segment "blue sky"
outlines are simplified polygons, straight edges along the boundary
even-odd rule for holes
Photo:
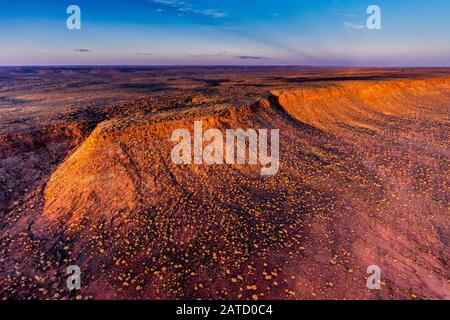
[[[328,65],[351,66],[450,66],[450,0],[277,0],[126,0],[121,1],[91,0],[58,0],[22,1],[0,0],[0,65],[83,65],[87,64],[152,65],[178,64],[201,65]],[[68,30],[66,26],[66,8],[73,3],[81,8],[82,30]],[[382,13],[382,30],[369,30],[365,27],[368,15],[365,10],[371,4],[379,5]]]

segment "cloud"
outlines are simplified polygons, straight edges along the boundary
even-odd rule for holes
[[[167,14],[172,14],[184,17],[188,19],[192,19],[197,23],[214,27],[228,32],[232,32],[237,34],[241,37],[249,39],[259,42],[277,49],[278,50],[283,50],[298,55],[305,56],[309,55],[304,50],[300,50],[295,46],[281,42],[278,38],[271,38],[264,34],[258,32],[254,32],[250,29],[241,25],[236,25],[236,17],[232,17],[225,8],[216,4],[215,7],[219,7],[221,9],[211,9],[204,3],[212,3],[212,0],[208,1],[180,0],[146,0],[147,2],[157,6],[164,6],[164,9]],[[282,16],[279,12],[274,10],[275,11],[268,11],[266,15]],[[265,57],[253,57],[257,59],[261,59]],[[231,56],[230,58],[238,59],[240,58]],[[245,55],[240,59],[245,60]],[[252,58],[246,57],[249,61]],[[221,3],[219,1],[215,3]]]
[[[344,27],[351,29],[358,30],[366,29],[366,25],[361,24],[357,24],[349,22],[345,22],[343,23]]]
[[[267,57],[259,56],[241,55],[237,55],[224,52],[219,52],[221,53],[215,53],[209,54],[211,53],[197,54],[190,54],[188,55],[194,58],[212,58],[223,57],[232,59],[247,60],[257,60],[268,59]]]
[[[193,4],[188,1],[174,0],[151,0],[151,2],[169,7],[170,7],[182,13],[190,13],[192,14],[215,18],[223,18],[228,16],[228,13],[215,8],[198,7],[199,3]],[[162,12],[159,9],[158,12]],[[181,15],[183,14],[178,14]]]
[[[91,51],[90,49],[78,48],[77,48],[73,50],[79,52],[83,53],[87,53]]]
[[[151,56],[154,54],[152,53],[145,53],[137,52],[136,55],[141,56]]]
[[[224,53],[216,53],[214,54],[190,54],[189,56],[196,58],[202,58],[219,57],[228,57],[231,55]]]
[[[228,13],[220,11],[217,9],[203,9],[205,10],[194,11],[194,12],[202,14],[206,16],[210,16],[216,18],[220,18],[227,17],[228,15]]]
[[[250,56],[244,55],[241,55],[233,57],[236,59],[245,60],[255,60],[268,59],[267,57],[257,56]]]
[[[226,23],[219,27],[224,30],[231,31],[240,32],[244,30],[243,28],[234,26],[229,24],[230,23]]]
[[[173,6],[180,2],[183,3],[182,1],[174,0],[152,0],[152,2],[170,6]]]

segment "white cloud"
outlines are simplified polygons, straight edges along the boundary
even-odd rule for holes
[[[197,4],[193,4],[186,1],[176,0],[151,0],[152,2],[166,6],[169,6],[181,12],[188,13],[192,13],[210,17],[217,18],[223,18],[228,16],[228,13],[214,8],[199,8]]]
[[[229,15],[225,12],[220,11],[217,9],[206,9],[202,10],[194,11],[194,12],[202,14],[206,16],[210,16],[216,18],[222,18],[227,16]]]
[[[361,24],[357,24],[349,22],[344,22],[343,25],[347,28],[351,29],[358,30],[366,29],[366,25]]]

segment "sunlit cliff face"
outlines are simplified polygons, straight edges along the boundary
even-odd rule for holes
[[[440,241],[439,231],[445,219],[446,190],[440,182],[445,173],[441,158],[446,144],[443,135],[442,110],[448,106],[449,80],[434,80],[337,83],[323,88],[275,92],[271,98],[251,107],[240,109],[193,110],[180,119],[171,119],[164,114],[135,119],[115,120],[102,124],[60,167],[52,176],[45,191],[44,224],[62,222],[87,256],[82,264],[90,271],[99,249],[112,264],[115,258],[127,257],[125,266],[142,268],[149,273],[142,278],[143,295],[149,297],[256,298],[311,298],[318,294],[329,297],[368,296],[367,292],[353,285],[372,261],[390,267],[386,278],[394,277],[394,270],[417,256],[422,237],[426,234],[428,244],[437,245],[430,253],[438,262]],[[189,164],[180,167],[171,161],[171,132],[192,123],[201,118],[205,128],[280,127],[281,156],[279,173],[272,177],[261,178],[258,166]],[[406,283],[397,278],[391,278],[389,294],[399,294]],[[444,289],[438,281],[427,284],[426,294],[444,295]],[[426,276],[428,263],[425,258],[418,270],[417,286]],[[308,274],[312,271],[325,279],[311,283]],[[108,274],[121,271],[105,264]],[[408,247],[406,253],[397,249],[399,243]],[[109,278],[119,287],[118,278]],[[420,229],[409,221],[419,221]],[[312,257],[322,256],[320,264]],[[338,284],[346,283],[344,292]],[[106,236],[99,237],[100,229]],[[146,280],[154,285],[145,286]]]

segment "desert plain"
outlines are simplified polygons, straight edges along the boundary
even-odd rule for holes
[[[254,300],[279,299],[449,299],[449,197],[450,69],[432,68],[241,67],[16,67],[0,68],[0,299],[187,299]],[[280,130],[280,168],[274,176],[260,176],[260,165],[175,165],[171,159],[171,133],[178,128],[192,128],[194,121],[202,121],[204,128],[263,128]],[[81,290],[68,290],[66,269],[71,265],[79,265],[81,272]],[[380,290],[369,290],[366,285],[367,267],[377,265],[381,271]]]

